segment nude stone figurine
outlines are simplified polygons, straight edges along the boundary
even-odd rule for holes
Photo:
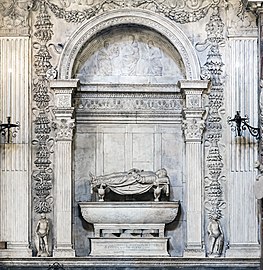
[[[209,250],[209,255],[221,256],[221,255],[223,251],[224,237],[220,222],[218,219],[214,218],[211,218],[209,224],[208,223],[207,233],[208,231],[210,245]]]
[[[49,226],[49,222],[44,213],[43,214],[42,212],[41,217],[38,222],[36,228],[36,242],[37,256],[40,257],[45,257],[50,256],[50,254],[48,248],[48,242]]]

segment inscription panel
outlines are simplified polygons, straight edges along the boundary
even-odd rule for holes
[[[132,239],[128,238],[116,239],[97,239],[93,238],[91,241],[91,249],[92,251],[90,255],[97,256],[127,255],[128,256],[169,256],[167,249],[167,243],[168,239],[166,238],[151,239],[151,241],[148,239]]]

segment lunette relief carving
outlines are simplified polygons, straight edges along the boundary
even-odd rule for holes
[[[139,31],[135,28],[131,29],[127,27],[125,30],[116,28],[110,33],[105,33],[100,36],[100,39],[95,40],[91,40],[84,50],[80,54],[75,62],[75,68],[74,77],[79,78],[82,84],[91,83],[138,84],[138,83],[147,85],[150,84],[176,84],[178,80],[185,79],[186,77],[184,64],[180,55],[176,49],[172,47],[170,43],[159,35],[147,30]]]
[[[222,135],[222,118],[221,113],[223,105],[223,97],[224,85],[223,68],[224,64],[222,60],[222,55],[220,51],[220,46],[224,44],[224,24],[220,16],[219,8],[215,7],[212,13],[209,21],[206,26],[207,35],[207,39],[205,43],[196,45],[196,49],[200,50],[204,44],[206,46],[210,46],[207,56],[207,60],[202,69],[202,79],[208,79],[209,77],[212,83],[211,90],[208,101],[209,108],[207,117],[205,139],[207,147],[206,150],[206,172],[209,176],[205,176],[205,205],[207,218],[207,231],[208,235],[207,252],[207,256],[222,256],[224,243],[224,235],[221,223],[221,220],[223,216],[222,212],[226,204],[223,198],[223,191],[221,182],[226,178],[220,174],[222,174],[222,169],[224,165],[219,145]]]

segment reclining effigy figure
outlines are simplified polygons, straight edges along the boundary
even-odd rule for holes
[[[154,192],[154,201],[159,201],[162,190],[166,193],[167,197],[169,194],[169,178],[167,175],[167,171],[163,168],[155,172],[151,171],[146,171],[133,168],[127,172],[118,172],[100,176],[96,176],[90,173],[91,179],[91,192],[97,192],[99,197],[99,201],[104,201],[105,190],[108,189],[118,194],[123,195],[134,195],[141,194],[147,192],[152,188]]]

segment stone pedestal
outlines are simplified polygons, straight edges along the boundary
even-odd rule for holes
[[[81,208],[82,215],[87,222],[94,224],[94,233],[95,237],[91,238],[91,256],[143,256],[149,257],[170,256],[167,250],[168,240],[164,235],[164,230],[165,224],[173,221],[177,214],[179,205],[178,202],[84,202],[79,204]]]
[[[123,256],[150,257],[169,256],[169,253],[167,251],[168,238],[102,238],[91,238],[91,251],[90,256]]]

